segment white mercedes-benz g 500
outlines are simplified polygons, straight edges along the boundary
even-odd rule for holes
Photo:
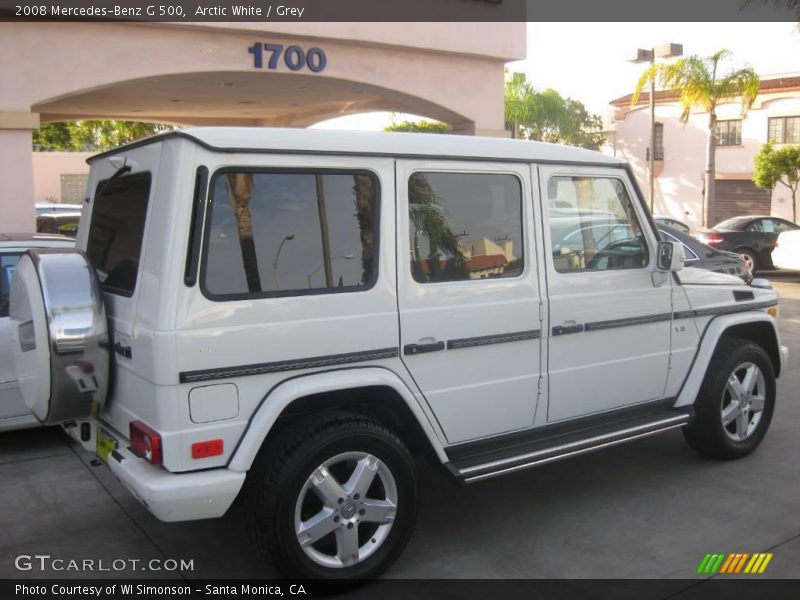
[[[242,494],[256,545],[285,572],[306,577],[374,577],[396,559],[409,539],[415,520],[418,491],[412,452],[426,452],[460,482],[472,483],[680,427],[695,450],[720,460],[742,457],[755,449],[766,435],[775,404],[777,378],[787,357],[776,327],[778,296],[763,279],[746,285],[736,277],[683,267],[681,246],[660,239],[627,163],[600,153],[540,143],[440,135],[261,129],[211,128],[169,132],[94,157],[75,250],[30,250],[18,262],[10,294],[15,367],[26,404],[43,423],[61,423],[88,446],[153,514],[166,522],[219,517]]]

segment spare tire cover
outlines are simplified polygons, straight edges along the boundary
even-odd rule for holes
[[[39,421],[45,424],[55,424],[96,415],[105,402],[108,389],[110,362],[108,328],[101,289],[94,269],[81,251],[60,249],[31,249],[19,259],[12,280],[10,298],[11,339],[15,370],[23,400]]]

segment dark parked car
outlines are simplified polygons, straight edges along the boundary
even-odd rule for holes
[[[677,219],[671,218],[673,217],[655,215],[654,218],[657,226],[665,225],[679,230],[684,232],[688,234],[692,231],[690,226],[684,222]]]
[[[658,225],[659,230],[666,240],[683,243],[685,258],[685,266],[706,269],[712,271],[738,276],[748,283],[753,279],[752,274],[746,267],[745,261],[737,254],[730,252],[718,250],[703,243],[690,235],[675,228],[664,225]]]
[[[697,238],[702,242],[717,249],[736,253],[744,260],[752,274],[761,269],[773,269],[771,254],[778,236],[781,232],[798,229],[798,225],[780,218],[765,216],[741,216],[725,220],[709,230],[701,231],[696,234]]]

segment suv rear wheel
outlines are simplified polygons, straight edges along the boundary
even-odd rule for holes
[[[692,448],[707,456],[720,459],[735,459],[749,454],[760,444],[769,426],[774,409],[776,393],[776,386],[773,366],[766,352],[758,345],[747,340],[736,338],[726,338],[721,341],[710,363],[695,405],[696,415],[694,421],[684,429],[685,438]]]
[[[283,573],[302,577],[342,579],[375,577],[394,562],[408,542],[416,517],[417,495],[414,463],[409,451],[397,435],[380,423],[364,417],[352,415],[336,415],[299,424],[264,449],[249,476],[247,499],[247,510],[255,543],[261,553],[274,560]]]

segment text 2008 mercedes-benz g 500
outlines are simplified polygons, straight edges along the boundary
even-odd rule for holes
[[[739,278],[684,267],[681,246],[661,240],[626,163],[595,152],[532,142],[416,134],[213,128],[170,132],[93,157],[77,250],[30,250],[18,264],[10,292],[15,361],[26,403],[43,423],[61,423],[92,448],[129,490],[162,521],[218,518],[243,494],[255,543],[286,572],[304,577],[374,577],[399,557],[416,521],[417,487],[412,451],[428,452],[458,481],[471,483],[680,427],[695,450],[723,460],[744,456],[756,448],[768,429],[776,398],[776,380],[787,357],[776,330],[777,295],[763,279],[746,286]]]

